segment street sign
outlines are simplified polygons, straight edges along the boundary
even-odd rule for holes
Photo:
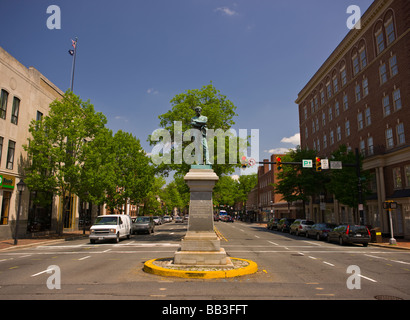
[[[304,160],[306,159],[302,160],[302,164],[303,168],[313,168],[313,161],[311,160]]]
[[[256,160],[254,158],[250,158],[248,162],[249,166],[254,166],[256,164]]]
[[[342,169],[342,161],[330,161],[330,168],[333,169]]]
[[[321,159],[321,166],[322,170],[326,170],[329,169],[329,160],[327,159]]]

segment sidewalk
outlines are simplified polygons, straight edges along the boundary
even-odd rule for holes
[[[374,246],[382,247],[387,248],[397,249],[410,250],[410,240],[404,239],[396,239],[397,245],[390,245],[389,242],[389,238],[383,238],[382,241],[382,243],[374,243],[370,242],[369,245]]]
[[[86,238],[90,235],[88,229],[83,236],[83,230],[78,230],[80,231],[65,232],[60,236],[54,234],[27,239],[18,239],[18,244],[14,246],[14,239],[0,240],[0,251],[4,251],[7,250],[24,248],[37,245],[46,244],[50,244],[56,242],[68,241],[77,239]]]

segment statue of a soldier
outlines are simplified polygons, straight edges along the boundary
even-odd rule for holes
[[[194,108],[196,115],[191,119],[191,123],[192,127],[199,130],[201,134],[200,141],[197,142],[203,144],[202,145],[203,154],[199,151],[198,158],[198,164],[203,164],[203,155],[205,156],[205,164],[210,164],[209,159],[209,155],[207,141],[206,137],[207,133],[207,127],[206,125],[208,120],[206,116],[201,115],[202,109],[202,108],[198,106]],[[198,145],[200,148],[200,144]]]

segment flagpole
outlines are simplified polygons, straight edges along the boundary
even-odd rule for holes
[[[73,58],[72,69],[71,86],[70,84],[71,92],[73,92],[74,79],[75,65],[76,58],[77,46],[78,39],[76,36],[75,41],[75,42],[73,41],[74,51]],[[74,45],[75,43],[75,47]]]

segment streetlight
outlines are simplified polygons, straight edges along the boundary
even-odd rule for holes
[[[15,234],[14,241],[14,245],[17,245],[18,240],[18,229],[21,206],[21,201],[23,191],[24,192],[26,185],[23,179],[20,179],[19,183],[17,185],[17,189],[19,193],[19,198],[17,215],[16,219]]]

